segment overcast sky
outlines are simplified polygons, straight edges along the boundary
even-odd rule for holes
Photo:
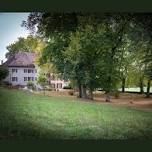
[[[0,60],[1,60],[5,61],[6,59],[5,60],[5,55],[7,51],[6,46],[7,46],[17,40],[18,37],[26,37],[30,34],[29,33],[24,27],[21,27],[22,21],[27,19],[27,18],[29,14],[30,13],[0,13]]]

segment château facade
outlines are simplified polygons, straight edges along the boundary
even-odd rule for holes
[[[12,56],[4,63],[3,62],[3,66],[7,67],[9,71],[9,74],[5,80],[3,81],[7,82],[13,86],[26,86],[28,82],[28,81],[32,81],[36,86],[38,85],[37,82],[38,77],[40,68],[38,67],[33,63],[35,63],[36,55],[35,53],[20,52]],[[48,75],[47,77],[48,85],[49,85],[53,88],[57,89],[61,89],[64,87],[69,85],[69,82],[62,79],[62,80],[57,77],[54,77],[54,74],[46,74]]]

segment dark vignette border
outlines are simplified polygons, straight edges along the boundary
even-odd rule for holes
[[[152,1],[148,0],[53,0],[0,0],[0,12],[41,12],[45,11],[49,12],[52,11],[71,12],[75,11],[76,12],[80,12],[78,11],[85,12],[140,12],[152,12]],[[5,151],[18,151],[16,150],[23,151],[37,151],[41,150],[46,151],[46,150],[57,151],[79,151],[98,151],[96,150],[108,152],[109,151],[144,151],[151,150],[152,148],[152,141],[103,141],[95,140],[97,141],[89,140],[85,140],[87,141],[81,140],[65,140],[67,141],[59,140],[54,140],[48,141],[42,140],[40,141],[0,141],[0,150]]]
[[[151,12],[152,10],[152,1],[150,0],[0,0],[0,10],[1,12],[5,11],[10,12],[18,12],[45,11],[92,11],[111,12]]]

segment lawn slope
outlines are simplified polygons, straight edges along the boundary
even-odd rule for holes
[[[95,103],[83,102],[64,97],[47,97],[36,95],[29,93],[21,91],[15,90],[11,90],[0,88],[0,139],[7,138],[17,139],[19,138],[24,139],[28,138],[45,139],[148,139],[152,138],[152,112],[147,112],[135,110],[129,108],[121,107],[117,107],[109,105],[105,105],[100,103]]]

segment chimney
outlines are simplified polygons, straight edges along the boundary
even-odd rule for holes
[[[3,60],[1,60],[1,66],[3,64]]]

